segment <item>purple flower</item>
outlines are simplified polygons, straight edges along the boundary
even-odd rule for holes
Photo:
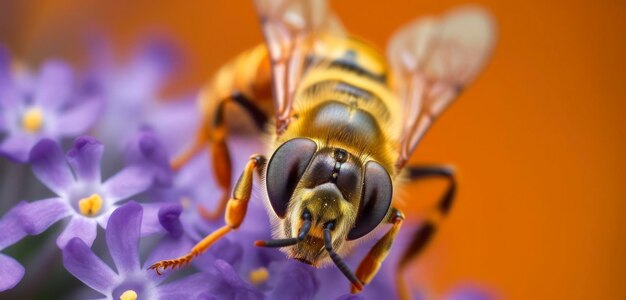
[[[106,227],[108,217],[118,206],[120,202],[147,190],[156,182],[165,180],[162,172],[160,158],[164,158],[158,143],[149,135],[139,136],[134,148],[139,152],[130,164],[102,183],[100,172],[100,163],[104,148],[95,138],[84,136],[75,140],[73,147],[64,157],[58,143],[45,138],[33,147],[30,156],[33,171],[40,181],[58,196],[30,203],[22,207],[20,215],[21,225],[28,234],[35,235],[44,231],[59,220],[69,217],[69,224],[57,239],[57,245],[62,249],[69,240],[75,237],[81,238],[87,245],[91,245],[96,237],[97,224]],[[146,211],[141,230],[143,235],[160,231],[157,215],[160,204],[143,204]]]
[[[19,225],[19,213],[21,207],[25,205],[25,201],[20,203],[7,212],[4,217],[0,221],[0,251],[10,246],[24,237],[27,233]],[[0,292],[14,287],[21,280],[24,275],[25,270],[17,261],[10,257],[0,253],[0,280]]]
[[[5,156],[17,162],[26,162],[31,149],[41,138],[48,138],[54,140],[64,137],[74,137],[83,133],[93,125],[100,115],[102,102],[100,98],[91,93],[80,94],[76,87],[73,73],[70,67],[64,63],[57,61],[48,61],[42,67],[38,75],[33,78],[26,76],[19,77],[17,73],[11,73],[10,60],[6,51],[0,47],[0,133],[5,133],[6,137],[0,144],[0,154]]]
[[[99,258],[84,241],[78,238],[71,239],[63,250],[63,262],[66,269],[77,278],[91,288],[102,294],[108,299],[192,299],[196,298],[210,287],[211,279],[207,274],[197,273],[169,283],[161,284],[164,277],[160,277],[151,272],[146,271],[146,266],[141,266],[139,255],[139,243],[143,211],[140,205],[132,201],[115,210],[111,215],[106,231],[106,243],[117,272],[116,272]],[[158,257],[162,258],[166,253],[152,253],[151,258]]]
[[[499,297],[494,294],[490,289],[471,283],[464,283],[456,286],[443,298],[446,300],[487,300],[498,299]]]
[[[181,65],[182,56],[172,43],[163,38],[153,38],[143,42],[135,49],[128,61],[120,63],[115,60],[109,43],[103,38],[93,38],[91,45],[91,63],[90,78],[103,94],[107,103],[104,115],[96,128],[97,134],[105,144],[124,143],[128,140],[128,133],[141,127],[147,125],[154,129],[162,137],[168,137],[167,147],[184,144],[181,133],[183,126],[190,133],[195,130],[196,121],[200,115],[194,97],[183,97],[179,99],[163,100],[160,94],[167,81]]]

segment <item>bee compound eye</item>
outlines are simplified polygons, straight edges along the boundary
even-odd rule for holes
[[[284,218],[289,202],[297,185],[317,150],[317,144],[312,140],[305,138],[297,138],[288,141],[279,146],[272,156],[267,166],[266,179],[266,186],[268,195],[272,208],[279,218]]]
[[[354,226],[348,234],[347,239],[352,240],[357,239],[369,233],[383,220],[389,209],[393,194],[393,188],[390,176],[386,169],[376,162],[371,161],[366,164],[365,168],[361,198],[356,221]]]

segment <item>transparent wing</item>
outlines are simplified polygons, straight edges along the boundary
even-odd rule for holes
[[[289,123],[291,116],[291,106],[296,88],[308,59],[309,54],[316,52],[316,48],[323,47],[317,38],[322,33],[331,32],[335,34],[342,34],[343,30],[339,22],[328,8],[326,1],[316,0],[254,0],[270,58],[272,69],[273,92],[277,130],[278,134],[285,130]]]
[[[403,102],[404,115],[400,157],[397,163],[398,169],[403,167],[425,133],[435,120],[457,97],[464,88],[476,77],[486,64],[495,42],[495,27],[491,17],[483,10],[477,7],[465,7],[451,11],[439,18],[430,17],[417,20],[402,28],[392,36],[388,48],[388,56],[394,75],[394,88]]]

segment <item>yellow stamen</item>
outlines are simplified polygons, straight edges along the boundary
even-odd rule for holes
[[[136,300],[138,296],[136,292],[133,290],[127,290],[120,296],[120,300]]]
[[[94,194],[90,196],[82,199],[81,199],[78,204],[81,213],[87,216],[92,216],[96,214],[101,210],[103,202],[102,198],[98,194]]]
[[[43,113],[42,109],[36,106],[33,106],[27,110],[23,115],[22,120],[22,128],[26,131],[30,133],[34,133],[39,131],[43,124]]]
[[[268,269],[264,267],[260,267],[260,268],[253,270],[249,273],[249,278],[250,282],[256,285],[266,281],[269,277]]]

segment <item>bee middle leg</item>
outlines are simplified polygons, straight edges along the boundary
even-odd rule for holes
[[[234,92],[230,96],[220,101],[211,121],[209,116],[203,122],[203,124],[198,131],[194,144],[171,163],[174,170],[178,170],[190,160],[208,144],[213,144],[211,154],[214,174],[221,189],[224,191],[220,199],[216,208],[212,211],[208,211],[202,206],[197,206],[202,217],[209,220],[214,220],[219,218],[224,210],[229,199],[228,192],[232,185],[232,163],[229,149],[226,142],[228,135],[228,122],[225,111],[227,103],[236,103],[248,113],[253,119],[259,130],[262,130],[267,121],[267,117],[264,112],[255,105],[254,101],[247,96],[238,92]]]
[[[233,191],[232,195],[227,202],[225,216],[225,225],[208,235],[194,246],[187,254],[174,259],[159,261],[149,267],[149,269],[154,270],[160,275],[160,272],[169,268],[174,269],[188,264],[196,257],[204,252],[217,241],[231,231],[239,228],[245,218],[247,211],[249,201],[251,197],[254,170],[262,168],[266,161],[265,157],[258,155],[253,155],[248,162]]]

